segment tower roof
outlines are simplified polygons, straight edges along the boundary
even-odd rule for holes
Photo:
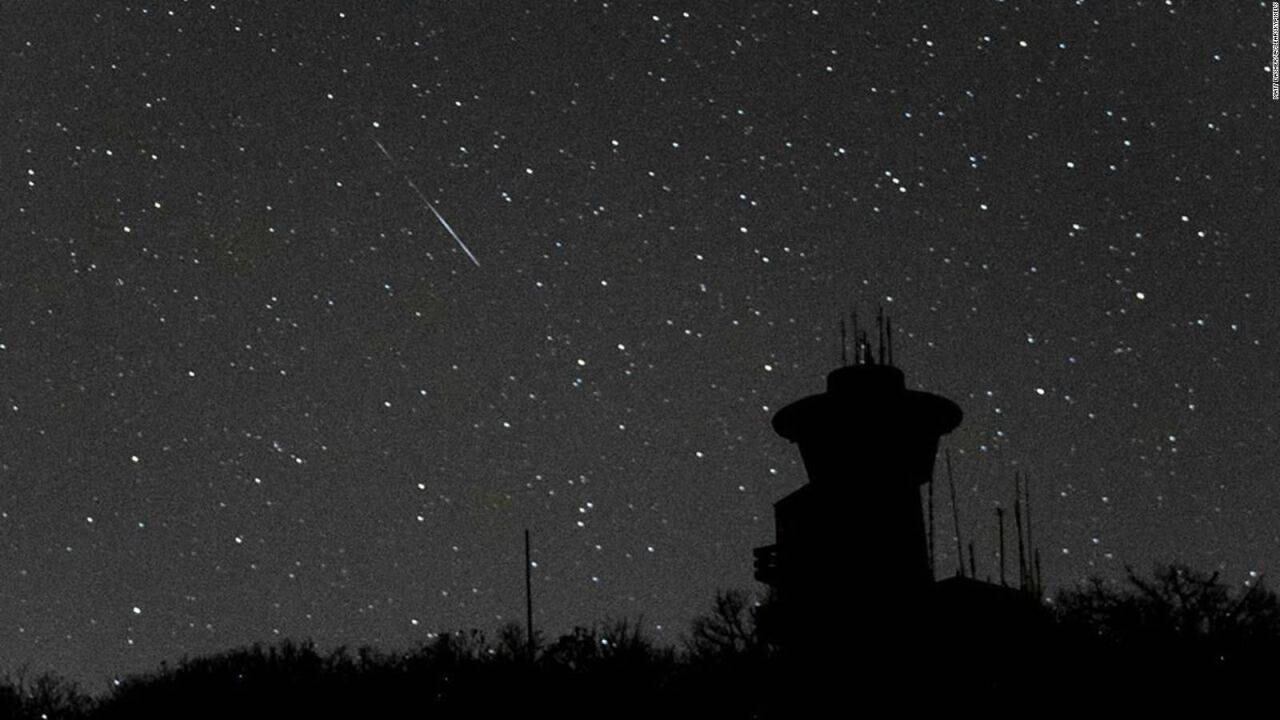
[[[963,414],[959,406],[946,398],[930,393],[906,389],[902,370],[886,365],[856,365],[838,368],[827,375],[827,392],[806,397],[783,408],[775,414],[772,424],[778,434],[795,443],[836,430],[863,427],[892,427],[937,436],[948,433],[960,424]]]

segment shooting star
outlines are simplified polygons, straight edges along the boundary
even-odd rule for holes
[[[386,158],[394,165],[395,161],[394,160],[385,147],[377,138],[371,138],[375,144]]]
[[[443,227],[451,236],[459,247],[476,266],[480,268],[480,263],[464,242],[447,221],[408,175],[404,172],[403,176],[406,182]],[[373,142],[394,168],[398,165],[382,143],[376,138],[372,138]]]

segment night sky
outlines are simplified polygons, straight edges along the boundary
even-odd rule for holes
[[[994,573],[995,503],[1012,503],[1014,470],[1027,470],[1048,591],[1096,572],[1113,577],[1178,558],[1239,584],[1280,567],[1277,313],[1277,107],[1270,99],[1270,4],[1255,2],[625,2],[27,2],[5,3],[0,29],[0,615],[1,670],[53,668],[100,690],[111,676],[262,639],[407,648],[437,631],[523,620],[522,529],[533,530],[536,624],[550,636],[610,617],[639,617],[654,637],[673,644],[719,588],[763,589],[751,579],[751,547],[773,542],[772,503],[805,481],[798,455],[768,424],[777,408],[818,390],[837,362],[840,315],[884,306],[896,325],[895,353],[910,385],[949,396],[965,408],[965,423],[944,442],[955,458],[965,536],[976,540],[980,575]],[[939,514],[939,566],[954,568],[949,507]],[[475,255],[475,265],[423,201],[428,200]]]

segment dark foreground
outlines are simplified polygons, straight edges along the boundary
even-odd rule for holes
[[[50,676],[0,683],[0,718],[219,718],[690,717],[722,718],[850,716],[867,709],[871,716],[975,707],[990,715],[1060,714],[1103,711],[1216,710],[1260,706],[1280,676],[1280,601],[1260,584],[1232,588],[1215,576],[1175,565],[1159,568],[1150,580],[1131,574],[1127,584],[1086,583],[1009,622],[1008,613],[962,607],[946,619],[924,618],[893,647],[870,647],[872,618],[830,617],[830,635],[787,648],[771,642],[772,604],[754,605],[739,593],[722,593],[710,613],[695,620],[680,649],[656,646],[632,622],[619,622],[573,632],[529,650],[522,627],[506,626],[492,640],[477,632],[440,634],[410,653],[384,654],[369,649],[322,651],[305,642],[258,646],[180,662],[143,675],[124,678],[103,696],[91,697]]]

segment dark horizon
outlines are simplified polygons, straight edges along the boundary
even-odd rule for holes
[[[318,645],[408,647],[432,631],[524,621],[523,529],[533,530],[535,625],[554,637],[585,621],[642,616],[655,641],[673,643],[720,588],[755,590],[751,550],[773,541],[772,504],[806,480],[798,455],[769,425],[779,407],[820,390],[839,359],[840,318],[882,306],[893,317],[896,361],[912,388],[941,393],[963,407],[966,421],[943,442],[954,458],[963,536],[995,577],[996,503],[1012,510],[1015,473],[1027,474],[1047,593],[1093,574],[1114,578],[1173,559],[1216,572],[1233,587],[1273,573],[1280,553],[1275,506],[1277,375],[1274,227],[1276,103],[1270,100],[1270,4],[987,2],[927,9],[850,3],[400,4],[390,7],[162,0],[142,5],[17,4],[0,25],[7,132],[0,135],[0,647],[3,671],[56,669],[96,690],[108,677],[262,640],[313,638]],[[938,495],[937,576],[956,566],[950,506]]]

